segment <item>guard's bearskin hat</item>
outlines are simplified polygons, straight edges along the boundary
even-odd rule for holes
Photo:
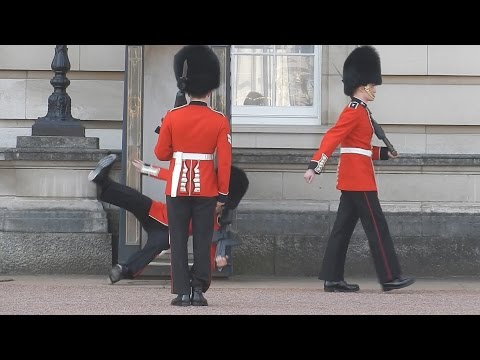
[[[381,66],[380,58],[376,49],[371,46],[366,45],[355,48],[349,55],[345,61],[343,68],[344,93],[349,96],[352,96],[354,91],[357,87],[369,84],[382,85]]]
[[[249,185],[249,181],[245,172],[241,169],[235,166],[231,166],[231,171],[229,187],[229,191],[228,198],[224,206],[228,209],[235,209],[239,204],[241,200],[245,194],[247,190]]]
[[[174,57],[174,71],[179,90],[195,96],[199,96],[204,95],[210,91],[219,87],[220,83],[220,63],[218,58],[212,49],[206,45],[186,45]],[[186,66],[186,71],[185,78],[183,73],[184,69],[184,63]]]

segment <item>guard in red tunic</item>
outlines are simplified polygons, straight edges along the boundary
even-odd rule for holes
[[[385,217],[379,202],[375,178],[373,160],[387,160],[393,156],[386,147],[372,146],[371,141],[374,130],[370,113],[366,103],[375,99],[376,85],[382,85],[380,57],[372,46],[360,46],[353,50],[344,63],[343,71],[344,93],[352,99],[339,116],[335,125],[327,131],[317,151],[313,156],[304,177],[307,183],[311,183],[316,174],[320,174],[335,149],[340,145],[340,157],[338,167],[337,189],[341,191],[340,202],[335,222],[327,244],[319,278],[325,280],[324,291],[354,292],[359,290],[359,285],[344,282],[344,269],[348,244],[359,218],[367,236],[378,279],[384,291],[402,288],[414,283],[414,278],[403,278]]]
[[[174,69],[178,87],[190,96],[190,103],[170,110],[163,119],[154,153],[159,160],[170,160],[171,177],[167,181],[165,190],[170,233],[172,293],[178,295],[170,304],[178,306],[194,305],[207,307],[208,303],[203,295],[209,288],[211,281],[210,248],[214,229],[211,219],[226,201],[228,196],[231,162],[231,138],[229,121],[223,114],[214,110],[208,106],[209,98],[213,90],[220,86],[220,62],[212,49],[204,45],[189,45],[181,49],[174,57]],[[188,227],[192,220],[194,266],[190,269],[188,263]],[[215,172],[215,161],[219,169]]]
[[[88,179],[98,185],[98,199],[107,203],[115,205],[129,211],[136,217],[147,234],[145,246],[133,254],[124,262],[115,265],[110,269],[109,280],[113,284],[125,278],[133,279],[140,275],[149,263],[157,257],[161,252],[169,249],[168,215],[165,203],[151,199],[138,191],[125,185],[116,182],[110,178],[109,173],[117,158],[115,154],[110,154],[100,160],[96,167],[89,174]],[[248,188],[249,182],[247,174],[241,169],[232,165],[228,199],[221,214],[214,216],[214,234],[210,253],[211,257],[212,271],[216,267],[220,272],[229,262],[227,252],[231,251],[231,247],[238,244],[227,227],[232,222],[231,215],[232,211],[236,209]],[[165,181],[170,177],[170,170],[145,163],[139,160],[132,160],[133,165],[143,174]],[[191,223],[188,230],[191,235]]]

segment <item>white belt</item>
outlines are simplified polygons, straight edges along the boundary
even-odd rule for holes
[[[360,148],[355,148],[349,147],[343,148],[343,146],[340,150],[340,152],[341,154],[350,153],[358,154],[370,157],[372,156],[372,152],[373,151]]]
[[[171,197],[176,197],[177,193],[178,183],[180,178],[181,168],[183,160],[214,160],[214,154],[191,153],[175,152],[173,154],[173,158],[175,158],[175,163],[172,175],[171,190]]]
[[[177,161],[178,159],[185,160],[213,160],[214,158],[214,154],[193,153],[174,152],[173,155],[173,159],[174,157]]]

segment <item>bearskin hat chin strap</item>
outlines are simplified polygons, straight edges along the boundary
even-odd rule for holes
[[[370,98],[371,102],[372,101],[375,99],[375,95],[371,90],[371,89],[368,85],[364,87],[365,92],[367,93]]]

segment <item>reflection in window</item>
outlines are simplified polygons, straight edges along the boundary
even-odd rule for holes
[[[249,105],[264,106],[268,104],[267,102],[267,98],[261,94],[255,91],[252,91],[247,94],[247,96],[244,101],[243,105]]]
[[[315,45],[234,45],[232,49],[232,57],[234,58],[233,105],[242,106],[259,105],[273,107],[310,107],[314,106],[315,50]],[[252,93],[256,94],[257,98],[262,98],[255,103],[251,101]]]

